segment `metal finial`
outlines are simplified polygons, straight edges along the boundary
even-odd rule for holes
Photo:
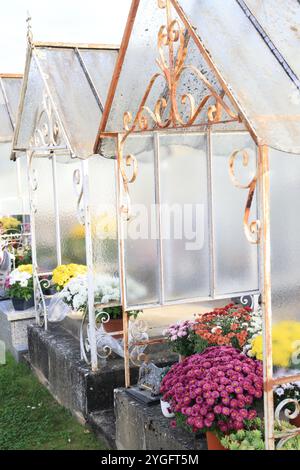
[[[27,15],[26,21],[27,25],[27,40],[29,45],[31,46],[33,42],[32,24],[32,18],[28,10]]]

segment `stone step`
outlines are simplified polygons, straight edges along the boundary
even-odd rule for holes
[[[52,323],[47,331],[35,325],[31,325],[28,329],[28,341],[30,362],[34,370],[40,378],[47,386],[54,397],[67,408],[84,420],[92,412],[105,410],[114,407],[114,398],[113,394],[114,388],[124,387],[124,362],[122,358],[114,356],[99,362],[99,370],[93,373],[85,362],[81,360],[79,343],[77,339],[60,326]],[[178,356],[170,353],[166,350],[151,353],[151,360],[160,367],[172,364],[177,360]],[[136,384],[139,370],[137,366],[132,366],[130,370],[132,384]]]
[[[149,406],[140,403],[127,394],[126,390],[122,389],[116,389],[114,393],[115,397],[115,402],[114,411],[116,419],[116,446],[118,450],[183,450],[187,451],[194,450],[207,450],[206,438],[203,434],[199,435],[195,435],[181,428],[175,429],[170,426],[170,419],[165,418],[162,414],[160,404]]]
[[[108,449],[112,450],[116,449],[116,431],[114,409],[108,409],[106,410],[98,411],[90,413],[87,418],[87,422],[91,429],[102,442],[104,442]]]

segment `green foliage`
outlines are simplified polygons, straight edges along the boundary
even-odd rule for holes
[[[259,418],[255,419],[256,420],[246,422],[246,429],[235,431],[221,438],[221,442],[224,447],[230,450],[265,450],[263,421]],[[293,437],[286,442],[280,450],[300,450],[300,435]],[[275,425],[275,438],[277,434],[288,430],[297,429],[287,422],[281,421],[280,425],[278,424]]]
[[[28,280],[28,284],[27,287],[22,287],[20,283],[18,282],[12,285],[7,289],[7,293],[10,298],[21,299],[19,300],[23,299],[27,301],[31,299],[33,296],[34,291],[33,290],[33,280],[32,278]]]
[[[0,366],[0,450],[95,450],[104,449],[103,445],[85,428],[80,425],[70,413],[56,402],[49,393],[38,381],[24,364],[17,364],[9,354],[7,364]]]

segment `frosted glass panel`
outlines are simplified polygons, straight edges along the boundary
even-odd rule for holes
[[[35,193],[36,197],[36,203],[37,211],[35,217],[36,246],[37,252],[37,263],[40,271],[46,272],[51,271],[57,266],[56,249],[55,215],[54,210],[53,188],[52,175],[52,164],[51,160],[44,158],[36,158],[33,164],[33,168],[35,169],[38,182],[38,187]]]
[[[112,76],[116,60],[118,53],[116,50],[92,50],[80,49],[80,54],[83,59],[89,73],[100,97],[101,101],[104,106],[111,81]]]
[[[284,154],[274,150],[270,150],[271,205],[271,227],[272,299],[273,327],[273,363],[277,372],[278,367],[286,369],[280,371],[280,375],[292,374],[292,369],[299,368],[298,364],[300,344],[300,239],[300,223],[297,211],[300,199],[300,160],[299,156]],[[293,352],[296,353],[293,364]]]
[[[185,11],[218,68],[224,79],[230,86],[231,91],[237,99],[259,137],[267,144],[276,148],[300,154],[300,123],[299,119],[300,107],[299,93],[284,69],[235,0],[184,0],[180,0],[180,4]],[[294,41],[288,44],[298,59],[299,44]]]
[[[229,134],[212,134],[212,141],[213,211],[215,253],[215,285],[217,295],[246,292],[258,289],[258,248],[247,241],[243,226],[243,220],[248,191],[240,189],[234,186],[229,175],[229,158],[233,151],[246,149],[250,155],[249,166],[245,169],[238,158],[235,168],[235,174],[242,184],[247,184],[255,174],[256,156],[256,148],[249,134]],[[256,220],[257,216],[256,198],[254,199],[249,220]]]
[[[265,31],[270,37],[272,41],[287,61],[296,74],[300,77],[299,49],[300,41],[299,31],[300,19],[300,5],[298,0],[246,0],[245,2],[253,14],[258,20]]]
[[[12,115],[14,122],[16,121],[19,103],[20,94],[23,80],[22,78],[2,78],[2,80],[7,98],[8,100],[10,111]]]
[[[44,93],[45,91],[40,73],[34,60],[32,60],[28,78],[28,82],[21,120],[19,132],[17,136],[17,147],[25,149],[29,147],[29,143],[34,131],[37,119],[42,109]]]
[[[209,279],[210,275],[209,252],[209,244],[207,186],[207,150],[206,135],[187,135],[171,136],[160,138],[160,169],[163,243],[164,289],[166,301],[188,298],[209,296]]]
[[[157,36],[161,25],[165,24],[165,12],[157,7],[157,1],[141,0],[140,2],[129,45],[125,58],[120,79],[118,83],[107,126],[107,130],[115,131],[123,129],[123,112],[130,111],[134,116],[137,111],[141,100],[152,76],[160,70],[156,64],[156,60],[158,56],[157,45]],[[147,104],[152,110],[156,101],[162,94],[165,90],[166,83],[164,79],[159,78],[156,82],[147,100]]]
[[[0,143],[0,213],[3,215],[22,214],[22,202],[19,193],[18,188],[17,169],[17,163],[10,160],[11,144],[9,143]]]
[[[4,98],[3,93],[0,86],[0,141],[4,142],[7,141],[11,140],[13,134],[13,130],[11,122],[9,116],[5,99]]]
[[[56,170],[57,178],[57,195],[59,208],[60,226],[61,241],[62,263],[65,264],[72,263],[85,264],[86,260],[85,253],[85,229],[80,223],[77,217],[77,194],[75,193],[73,181],[73,174],[75,170],[80,169],[81,166],[79,161],[71,164],[59,163],[61,157],[57,157],[57,162]]]
[[[126,224],[128,231],[127,239],[125,245],[125,256],[127,279],[127,301],[129,305],[141,303],[157,303],[159,299],[158,289],[159,277],[158,254],[158,243],[156,239],[157,231],[155,211],[155,181],[154,177],[155,173],[153,137],[132,137],[127,140],[124,156],[131,153],[137,158],[138,164],[138,176],[135,182],[129,187],[132,204],[133,218]],[[151,210],[154,212],[151,218]]]
[[[95,274],[107,274],[111,276],[118,276],[118,251],[117,230],[116,207],[115,170],[115,161],[107,159],[98,156],[92,157],[88,160],[89,176],[90,207],[91,215],[93,254],[93,259]]]

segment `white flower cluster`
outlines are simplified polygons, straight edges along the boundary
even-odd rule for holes
[[[32,275],[27,272],[22,272],[17,269],[16,269],[12,271],[9,276],[9,285],[12,286],[16,284],[17,283],[19,283],[21,287],[25,288],[28,286],[28,282],[32,277]]]
[[[88,297],[88,291],[87,276],[83,275],[79,275],[71,279],[65,287],[64,290],[64,299],[66,303],[72,307],[76,311],[81,309],[85,307],[87,303]]]
[[[248,341],[243,350],[244,353],[251,357],[251,353],[250,351],[252,347],[251,343],[253,339],[257,336],[262,334],[263,321],[262,316],[262,309],[260,305],[256,310],[251,313],[251,319],[248,326],[246,323],[245,326],[247,326],[248,333],[250,333],[250,337]]]
[[[72,309],[77,311],[86,308],[88,301],[88,280],[86,275],[79,275],[70,280],[62,292],[65,303],[71,306]],[[119,302],[120,298],[119,279],[108,275],[100,275],[95,277],[95,299],[100,302],[106,304],[110,302]]]
[[[104,304],[111,302],[120,302],[120,295],[119,278],[106,275],[98,275],[95,279],[95,298],[100,302]]]
[[[300,386],[299,382],[295,383],[288,383],[280,385],[275,388],[275,392],[278,397],[284,396],[286,392],[293,392],[294,396],[294,398],[299,400],[300,396],[300,391],[299,386]]]

